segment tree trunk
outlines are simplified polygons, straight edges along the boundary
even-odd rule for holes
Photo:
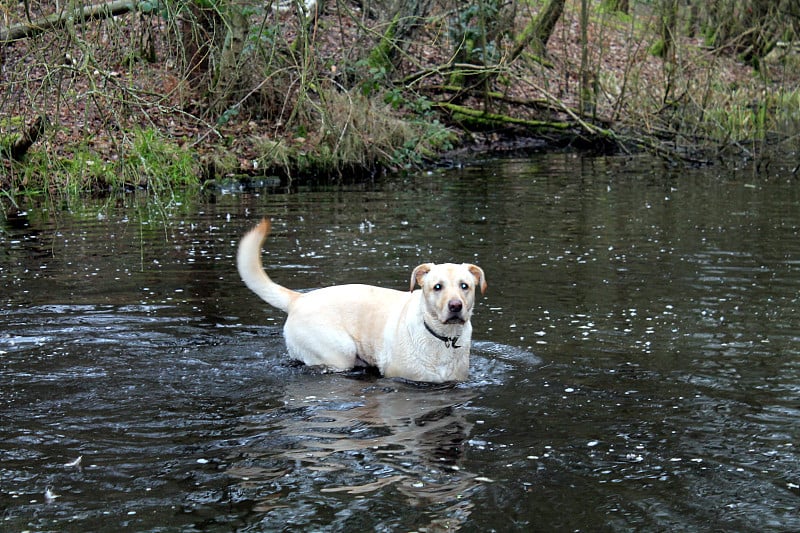
[[[372,68],[384,69],[387,73],[392,71],[396,66],[400,51],[405,50],[417,29],[428,15],[432,5],[432,0],[418,0],[402,1],[397,2],[395,11],[389,22],[387,29],[384,31],[378,44],[370,53],[368,61]]]
[[[210,88],[210,108],[215,115],[227,110],[230,104],[239,100],[242,92],[242,83],[243,77],[242,66],[242,54],[247,36],[248,28],[248,21],[240,9],[231,2],[227,7],[225,19],[225,36],[222,42],[212,84]]]
[[[530,21],[516,40],[515,45],[510,55],[510,61],[514,61],[522,52],[525,48],[530,46],[532,53],[537,56],[544,55],[550,37],[556,25],[564,10],[565,0],[549,0],[536,17]]]
[[[589,13],[588,0],[581,0],[580,22],[581,36],[580,86],[579,89],[580,111],[583,116],[594,116],[596,111],[596,105],[594,76],[590,70],[588,55],[588,50],[589,46],[588,37]]]
[[[205,91],[209,88],[206,84],[211,64],[211,58],[218,29],[223,27],[223,23],[218,11],[212,8],[202,7],[197,3],[193,1],[188,3],[187,8],[178,15],[181,28],[180,32],[182,43],[181,53],[183,61],[184,75],[194,90]]]
[[[36,119],[8,149],[8,156],[15,161],[22,161],[28,150],[45,132],[45,118],[41,116]]]
[[[652,54],[668,62],[672,62],[674,55],[674,37],[677,26],[677,20],[678,0],[661,0],[660,27],[659,31],[660,37],[658,41],[652,46],[650,50]]]
[[[242,94],[242,83],[246,73],[242,67],[242,52],[247,38],[248,22],[236,1],[228,0],[214,4],[198,0],[193,0],[188,3],[188,8],[180,14],[182,47],[185,76],[193,90],[207,103],[201,112],[212,117],[217,117],[231,106]]]

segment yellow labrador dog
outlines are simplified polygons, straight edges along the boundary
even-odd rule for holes
[[[237,252],[237,264],[240,275],[247,286],[269,304],[288,313],[284,334],[290,356],[309,365],[342,372],[358,366],[376,366],[384,376],[436,383],[465,380],[468,376],[472,326],[470,322],[477,287],[483,293],[487,287],[483,270],[473,264],[421,264],[412,271],[410,282],[410,292],[406,292],[360,284],[333,286],[302,293],[288,289],[272,281],[263,270],[261,259],[261,246],[272,228],[266,218],[242,238]],[[422,290],[414,290],[418,283]]]

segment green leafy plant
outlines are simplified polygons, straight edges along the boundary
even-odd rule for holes
[[[129,141],[130,147],[125,166],[125,176],[129,182],[136,183],[156,192],[167,191],[198,184],[197,176],[198,171],[196,162],[191,152],[175,143],[163,138],[156,129],[134,129]]]

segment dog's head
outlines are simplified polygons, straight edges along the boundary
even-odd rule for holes
[[[483,295],[487,287],[483,270],[478,266],[471,264],[454,264],[450,263],[440,264],[426,263],[416,267],[411,274],[410,288],[412,292],[417,284],[422,288],[424,300],[429,314],[434,317],[442,324],[463,324],[470,320],[474,304],[476,290],[477,286]]]

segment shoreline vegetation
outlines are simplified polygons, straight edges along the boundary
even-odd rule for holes
[[[468,158],[469,153],[501,153],[527,149],[568,148],[604,153],[654,152],[671,164],[764,164],[771,154],[796,154],[800,127],[800,8],[795,1],[559,0],[336,0],[117,0],[92,3],[70,0],[59,3],[31,0],[0,8],[0,199],[12,202],[17,194],[68,196],[111,193],[140,188],[157,191],[209,186],[220,180],[270,179],[285,184],[366,179],[387,171],[421,168]]]

